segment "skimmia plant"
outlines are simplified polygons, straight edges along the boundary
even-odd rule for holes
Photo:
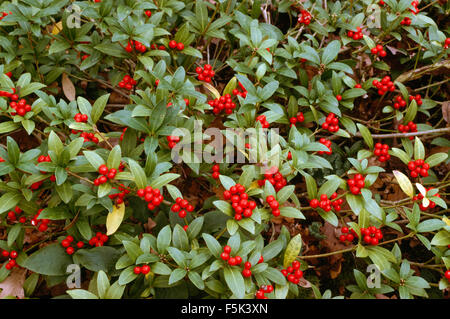
[[[352,1],[228,0],[101,0],[92,1],[17,0],[0,2],[0,296],[4,298],[270,298],[445,298],[450,288],[450,225],[446,197],[449,187],[450,114],[448,17],[450,6],[446,0],[356,0]]]

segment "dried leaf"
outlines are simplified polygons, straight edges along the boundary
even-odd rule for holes
[[[62,86],[64,94],[69,101],[74,101],[76,96],[76,90],[74,85],[66,73],[63,73],[62,78]]]
[[[26,269],[13,268],[10,274],[4,281],[0,283],[0,299],[10,296],[20,298],[24,298],[24,291],[23,286],[25,279]]]
[[[125,211],[125,205],[126,204],[122,203],[119,205],[114,207],[112,212],[108,213],[106,222],[107,234],[109,236],[115,233],[122,223]]]
[[[446,122],[446,123],[450,123],[450,101],[446,101],[442,103],[442,111],[443,117]]]

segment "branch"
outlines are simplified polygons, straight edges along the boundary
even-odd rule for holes
[[[401,133],[381,134],[372,134],[372,138],[386,139],[385,138],[407,137],[425,135],[431,134],[442,133],[450,132],[450,127],[446,127],[446,128],[435,129],[417,132],[405,133]],[[332,140],[339,138],[341,136],[335,135],[332,136],[327,139]],[[357,134],[353,135],[353,137],[362,137],[361,133],[359,131]]]

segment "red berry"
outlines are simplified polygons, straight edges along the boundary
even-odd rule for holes
[[[135,274],[140,274],[141,272],[141,267],[137,266],[133,268],[133,270]]]
[[[74,252],[75,251],[73,247],[67,247],[66,249],[66,253],[70,255],[72,255]]]
[[[105,175],[107,174],[109,170],[108,169],[106,165],[104,164],[103,164],[99,166],[98,171],[100,174]]]

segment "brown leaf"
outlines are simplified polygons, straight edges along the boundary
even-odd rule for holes
[[[26,269],[13,268],[10,274],[4,281],[0,283],[0,299],[10,296],[21,298],[24,298],[24,291],[23,286],[25,279]]]
[[[63,73],[62,78],[62,86],[64,94],[69,101],[74,101],[75,99],[76,94],[76,90],[74,85],[66,73]]]
[[[300,277],[299,284],[300,286],[304,288],[309,288],[311,287],[311,283],[309,281],[302,277],[301,279]]]
[[[442,112],[444,120],[448,123],[450,123],[450,101],[446,101],[442,103]]]

